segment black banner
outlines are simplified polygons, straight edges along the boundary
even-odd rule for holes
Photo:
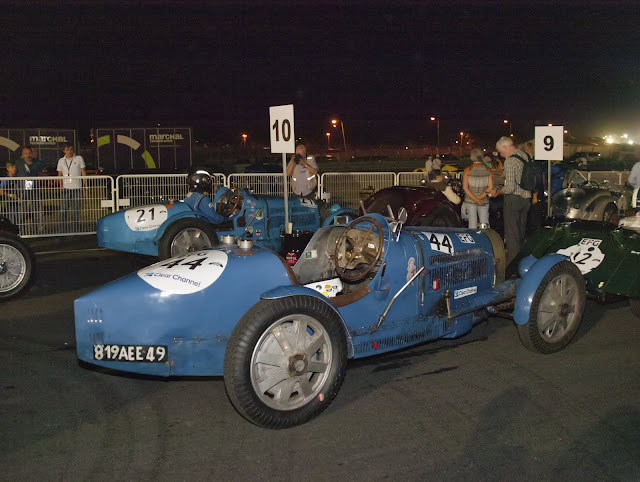
[[[191,128],[145,128],[121,129],[115,128],[113,129],[96,129],[98,161],[99,168],[108,171],[116,171],[125,172],[132,169],[186,170],[192,165]]]
[[[63,148],[65,143],[70,142],[74,144],[74,151],[77,152],[76,135],[76,131],[67,129],[35,128],[30,129],[0,129],[0,152],[2,155],[2,164],[9,160],[18,160],[21,156],[22,147],[26,145],[31,145],[34,150],[34,157],[40,160],[43,166],[55,168],[59,159],[64,156]]]

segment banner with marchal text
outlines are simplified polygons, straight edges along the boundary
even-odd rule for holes
[[[35,157],[40,160],[45,167],[56,167],[58,161],[64,154],[63,149],[65,143],[70,142],[74,145],[74,148],[77,152],[76,131],[71,129],[39,128],[30,128],[26,129],[0,129],[0,151],[1,161],[3,165],[9,160],[18,160],[21,156],[23,147],[29,145],[33,148]]]
[[[191,128],[114,128],[104,129],[96,129],[97,155],[98,168],[108,172],[127,172],[131,170],[157,169],[166,170],[186,170],[192,165],[192,147]]]

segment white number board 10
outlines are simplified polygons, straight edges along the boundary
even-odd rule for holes
[[[563,126],[535,126],[535,160],[563,160],[564,130]]]
[[[269,107],[270,119],[270,129],[271,153],[295,153],[294,116],[293,104],[288,105],[274,106]]]

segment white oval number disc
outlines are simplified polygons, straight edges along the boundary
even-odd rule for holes
[[[141,206],[126,210],[124,214],[126,225],[133,231],[148,231],[158,229],[163,222],[167,220],[168,216],[167,207],[163,205],[149,205],[147,206]]]
[[[204,250],[161,261],[138,271],[138,276],[152,286],[164,292],[175,294],[191,294],[205,289],[217,280],[223,272],[227,264],[228,258],[226,252],[215,250]]]
[[[572,262],[578,267],[583,275],[588,273],[599,266],[605,258],[605,254],[600,250],[599,246],[602,241],[598,239],[584,238],[578,244],[562,249],[558,250],[557,253],[562,254],[569,257]]]

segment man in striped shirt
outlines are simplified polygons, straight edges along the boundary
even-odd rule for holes
[[[518,253],[524,240],[528,213],[530,205],[531,192],[523,189],[519,185],[523,169],[523,161],[517,158],[527,159],[528,155],[515,147],[511,138],[503,136],[496,142],[496,150],[505,158],[504,167],[504,187],[500,190],[494,190],[490,192],[490,196],[504,195],[504,220],[505,242],[507,251],[506,260],[508,265]]]

